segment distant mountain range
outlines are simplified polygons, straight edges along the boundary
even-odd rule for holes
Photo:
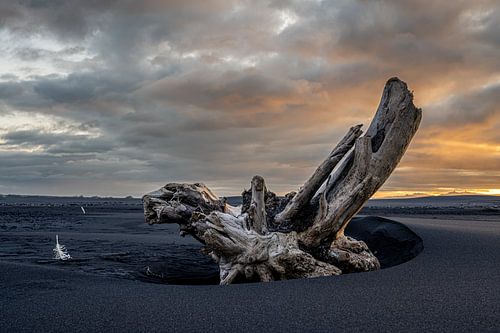
[[[465,206],[470,207],[486,207],[495,206],[500,208],[500,196],[484,195],[445,195],[441,196],[431,196],[411,198],[380,199],[372,199],[367,202],[366,207],[403,207],[401,206],[420,207],[430,206],[437,207],[461,207]]]
[[[445,195],[443,196],[433,196],[409,198],[377,199],[370,199],[366,204],[364,209],[374,208],[418,208],[433,207],[438,208],[443,207],[466,208],[491,208],[500,209],[500,196],[484,195]],[[0,205],[14,205],[18,204],[29,205],[46,205],[57,204],[61,205],[74,204],[87,204],[107,202],[108,204],[119,203],[129,205],[141,205],[141,199],[129,196],[124,198],[108,197],[100,197],[96,196],[90,197],[77,196],[71,197],[42,196],[28,195],[0,195]],[[228,203],[234,206],[240,205],[242,201],[241,196],[228,196],[227,199]]]
[[[432,196],[409,198],[377,199],[371,199],[366,203],[365,207],[424,207],[428,206],[437,207],[456,207],[460,208],[465,206],[470,207],[496,207],[500,208],[500,196],[484,195],[445,195],[441,196]],[[241,204],[241,196],[232,196],[227,198],[228,203],[232,205],[237,205]]]

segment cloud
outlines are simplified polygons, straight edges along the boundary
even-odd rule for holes
[[[479,123],[487,121],[495,116],[498,118],[500,117],[500,82],[482,87],[475,90],[458,95],[452,95],[446,98],[443,102],[428,106],[428,114],[426,121],[430,123],[435,122],[448,125],[459,125]]]
[[[48,153],[53,154],[65,154],[100,153],[108,152],[113,149],[114,144],[102,138],[94,138],[87,135],[77,135],[65,133],[61,133],[57,134],[53,133],[45,133],[35,130],[25,130],[23,131],[10,131],[2,137],[3,141],[2,145],[7,146],[12,146],[20,148],[37,149],[41,148]]]
[[[444,2],[379,0],[375,1],[207,1],[202,4],[188,1],[117,1],[5,1],[0,6],[0,41],[5,46],[0,52],[0,173],[12,176],[0,178],[3,192],[66,194],[140,194],[170,181],[203,181],[224,194],[238,194],[254,174],[264,175],[271,189],[284,193],[300,185],[352,124],[368,124],[376,108],[386,78],[398,75],[415,91],[416,104],[424,107],[423,124],[402,163],[383,191],[430,191],[459,182],[471,188],[499,188],[494,171],[499,162],[500,130],[499,102],[500,56],[498,23],[499,3],[489,0]]]

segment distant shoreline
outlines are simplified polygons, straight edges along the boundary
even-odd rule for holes
[[[402,200],[400,201],[411,200],[431,200],[434,198],[440,198],[438,199],[447,198],[467,198],[498,198],[500,201],[500,195],[488,194],[475,194],[471,193],[473,194],[442,195],[397,197],[383,198],[371,198],[370,201],[395,201]],[[28,194],[6,194],[0,193],[0,198],[10,197],[35,198],[72,198],[95,199],[141,199],[141,197],[128,195],[129,196],[110,196],[88,195],[50,195]],[[242,196],[232,196],[220,196],[229,199],[234,200]]]

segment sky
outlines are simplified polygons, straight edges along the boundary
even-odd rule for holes
[[[415,97],[415,104],[423,109],[423,121],[403,160],[376,196],[380,197],[471,192],[500,195],[500,2],[493,0],[455,1],[347,0],[319,1],[147,0],[143,1],[83,0],[26,0],[0,2],[0,193],[66,195],[140,196],[169,182],[203,182],[221,195],[239,195],[255,174],[263,175],[270,190],[281,194],[298,189],[351,126],[362,123],[367,128],[379,102],[386,79],[396,76],[407,82]]]

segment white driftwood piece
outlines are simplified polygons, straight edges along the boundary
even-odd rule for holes
[[[243,205],[241,211],[229,205],[201,183],[191,184],[170,183],[157,191],[146,194],[143,198],[145,216],[147,223],[176,223],[180,225],[181,235],[190,234],[205,245],[206,252],[220,265],[220,284],[228,284],[240,281],[267,281],[333,275],[379,269],[380,265],[365,243],[345,236],[344,231],[348,223],[364,204],[383,184],[395,168],[404,154],[420,123],[422,111],[413,105],[413,96],[406,84],[397,78],[391,78],[386,84],[377,112],[366,134],[362,136],[361,125],[352,127],[296,194],[292,193],[280,198],[268,190],[262,176],[255,176],[251,182],[251,190],[243,192]]]
[[[71,259],[71,257],[69,253],[67,251],[65,245],[60,244],[58,239],[58,235],[56,235],[56,244],[54,249],[53,250],[54,255],[54,259],[61,260],[66,260]]]

